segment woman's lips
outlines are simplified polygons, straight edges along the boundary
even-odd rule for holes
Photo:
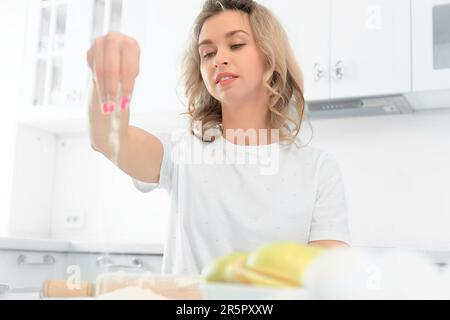
[[[234,82],[234,81],[238,79],[238,77],[233,77],[233,78],[225,80],[219,81],[217,84],[218,86],[223,87],[227,86]]]

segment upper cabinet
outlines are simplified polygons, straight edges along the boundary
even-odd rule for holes
[[[185,105],[184,90],[182,78],[182,60],[196,16],[200,13],[204,0],[151,1],[133,0],[126,0],[124,4],[122,32],[136,39],[141,47],[140,72],[136,81],[132,104],[132,116],[151,112],[156,116],[170,115],[174,118],[181,112],[188,111]]]
[[[141,47],[140,72],[133,91],[131,122],[162,131],[175,125],[181,118],[176,116],[187,110],[182,75],[182,59],[195,18],[201,10],[204,0],[148,1],[134,0],[29,0],[29,13],[24,60],[24,76],[22,100],[19,121],[55,133],[88,130],[87,111],[91,75],[86,60],[86,53],[95,38],[111,31],[120,32],[136,39]],[[437,102],[447,106],[450,78],[450,0],[276,0],[257,0],[275,14],[285,28],[305,78],[305,97],[308,102],[348,98],[373,97],[407,93],[414,98],[416,92],[446,89]],[[430,105],[429,100],[416,100],[418,106]]]
[[[138,41],[141,48],[140,73],[137,79],[133,94],[131,120],[163,130],[165,126],[171,126],[175,124],[176,115],[187,110],[183,103],[184,91],[181,79],[181,63],[191,27],[205,0],[178,1],[174,2],[131,0],[29,0],[29,15],[26,39],[27,47],[24,59],[24,88],[18,122],[54,133],[87,131],[87,112],[91,75],[86,59],[86,53],[96,37],[104,35],[109,32],[119,32],[134,38]],[[154,117],[147,117],[149,113]]]
[[[313,0],[301,1],[291,0],[271,1],[265,0],[260,2],[273,11],[285,27],[305,77],[305,94],[307,100],[317,100],[407,92],[411,90],[410,38],[410,0],[343,0],[339,1],[323,0]]]
[[[413,43],[413,91],[419,91],[450,89],[450,0],[412,0],[412,16],[413,21],[412,25]]]
[[[305,1],[287,0],[279,0],[275,2],[268,0],[259,0],[258,2],[265,6],[274,13],[287,32],[288,37],[304,75],[305,87],[305,95],[307,100],[317,100],[329,98],[330,90],[329,72],[330,54],[330,0],[309,0]]]
[[[331,57],[330,62],[331,84],[330,97],[336,98],[393,94],[411,91],[411,63],[410,0],[341,0],[339,1],[331,1]]]
[[[94,38],[109,31],[120,31],[122,6],[122,0],[29,0],[28,31],[26,37],[26,48],[24,58],[24,88],[19,115],[19,122],[32,125],[36,127],[51,131],[58,132],[66,130],[80,129],[80,124],[87,126],[87,107],[90,73],[86,59],[86,54]],[[71,124],[75,127],[70,129]]]
[[[24,104],[24,109],[33,108],[42,110],[49,107],[56,107],[61,108],[73,106],[81,103],[86,93],[83,89],[87,84],[88,71],[86,65],[84,50],[89,46],[90,22],[86,15],[92,15],[92,7],[88,4],[92,1],[76,1],[72,0],[60,1],[30,1],[30,15],[27,42],[28,47],[26,61],[30,67],[26,71],[26,85],[30,88]]]
[[[287,32],[290,43],[296,55],[299,64],[304,74],[305,80],[305,92],[308,100],[325,99],[329,97],[330,89],[329,73],[330,53],[330,0],[309,0],[305,1],[287,0],[272,1],[268,0],[258,1],[272,11],[281,23]]]

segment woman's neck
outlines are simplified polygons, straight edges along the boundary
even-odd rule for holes
[[[267,106],[269,102],[263,101],[260,103],[243,103],[238,105],[222,104],[222,133],[224,138],[234,144],[243,145],[258,145],[271,144],[278,141],[277,129],[270,129],[270,112]]]

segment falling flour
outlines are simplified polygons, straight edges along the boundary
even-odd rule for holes
[[[112,160],[114,164],[118,165],[118,156],[120,148],[120,116],[121,110],[120,112],[120,108],[117,104],[116,110],[113,113],[111,117],[111,122],[109,136],[109,142],[112,149]]]

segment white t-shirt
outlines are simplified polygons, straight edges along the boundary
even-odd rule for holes
[[[164,151],[159,183],[146,183],[133,179],[134,184],[141,192],[149,192],[158,187],[166,189],[171,197],[171,203],[168,238],[165,245],[162,272],[178,274],[199,274],[208,262],[222,255],[238,251],[249,252],[264,244],[279,241],[292,241],[305,244],[314,240],[337,240],[350,243],[350,236],[347,219],[347,208],[343,182],[339,165],[330,154],[309,146],[302,146],[299,138],[294,144],[279,143],[252,146],[236,145],[221,137],[212,143],[202,141],[185,129],[165,138],[160,137]]]

